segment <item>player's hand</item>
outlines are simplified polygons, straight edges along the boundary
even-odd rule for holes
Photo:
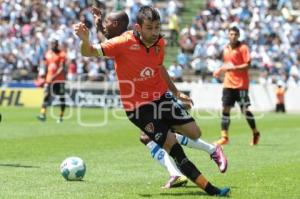
[[[102,19],[103,21],[102,17],[102,13],[100,9],[94,6],[91,9],[91,11],[93,15],[95,23],[96,29],[100,31],[101,32],[103,32],[103,26],[102,21],[103,23]]]
[[[177,94],[177,98],[182,102],[186,109],[191,109],[191,108],[193,104],[193,102],[191,98],[185,94],[181,92],[178,92]]]
[[[73,25],[73,29],[74,29],[76,35],[83,41],[89,41],[89,31],[85,24],[81,22],[78,23]]]
[[[219,78],[220,77],[222,72],[221,68],[218,69],[213,72],[213,75],[215,78]]]
[[[230,63],[232,62],[228,62],[226,63],[222,66],[222,70],[227,71],[233,70],[234,68],[234,64]]]

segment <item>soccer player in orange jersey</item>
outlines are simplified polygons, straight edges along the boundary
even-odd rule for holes
[[[142,6],[137,15],[137,24],[135,24],[134,31],[128,31],[119,36],[108,40],[98,45],[91,45],[89,41],[89,32],[86,26],[82,23],[74,24],[74,31],[81,40],[81,53],[85,56],[105,56],[115,58],[115,69],[118,77],[121,100],[128,118],[132,122],[144,132],[161,147],[167,151],[174,160],[181,172],[210,195],[227,196],[230,190],[229,188],[218,188],[210,183],[187,157],[170,129],[175,129],[191,139],[199,139],[201,132],[193,118],[183,111],[179,104],[174,101],[174,95],[190,107],[192,102],[188,96],[178,91],[168,75],[167,71],[163,66],[165,41],[160,34],[161,23],[159,14],[154,8],[147,6]],[[172,95],[167,91],[172,90]]]
[[[142,131],[140,136],[140,140],[150,151],[153,158],[162,166],[167,170],[170,176],[166,184],[161,187],[167,189],[170,188],[184,186],[186,185],[188,181],[186,177],[181,173],[171,160],[171,158],[165,150],[152,140]],[[102,18],[101,11],[95,7],[92,7],[91,11],[92,11],[94,18],[95,23],[97,30],[101,32],[107,38],[112,38],[120,35],[127,30],[129,20],[127,14],[124,12],[115,12],[109,13],[102,23]],[[219,146],[215,146],[200,139],[193,140],[176,132],[175,135],[178,142],[182,145],[195,149],[204,151],[208,153],[211,157],[217,164],[221,173],[225,173],[227,166],[226,158],[222,160],[222,151]],[[186,112],[183,106],[182,111]]]
[[[51,41],[51,48],[50,50],[46,52],[45,58],[46,72],[45,76],[44,93],[44,97],[42,106],[40,111],[40,115],[36,118],[41,121],[45,121],[46,119],[46,114],[47,106],[49,106],[52,98],[56,96],[58,96],[60,101],[60,110],[61,110],[59,118],[56,123],[60,123],[64,120],[63,119],[65,108],[65,96],[64,98],[65,90],[65,72],[64,68],[66,59],[66,54],[63,50],[59,49],[59,42],[57,38],[52,38]]]
[[[140,140],[150,151],[152,157],[162,166],[169,172],[170,177],[167,182],[162,188],[169,188],[185,186],[187,184],[188,180],[178,169],[171,160],[171,158],[164,149],[151,140],[149,138],[144,132],[141,131]],[[111,12],[103,19],[102,15],[101,10],[95,7],[91,7],[91,11],[93,14],[96,27],[97,31],[99,31],[108,39],[115,37],[120,35],[128,30],[127,28],[129,23],[129,18],[126,13],[121,11],[117,12]],[[180,138],[184,136],[176,135],[176,138]],[[183,143],[189,143],[186,138]],[[215,147],[212,147],[213,152]]]
[[[253,133],[253,137],[250,143],[252,145],[257,145],[259,141],[260,134],[256,127],[255,120],[253,115],[248,108],[250,105],[250,100],[248,94],[249,84],[249,80],[248,69],[249,69],[251,60],[248,46],[244,43],[239,41],[240,32],[238,28],[234,26],[229,29],[229,39],[230,43],[225,47],[223,53],[223,57],[224,65],[214,72],[214,77],[220,77],[221,73],[225,73],[223,93],[222,99],[223,105],[221,125],[221,137],[216,143],[223,145],[229,143],[228,132],[230,121],[230,109],[234,106],[235,102],[239,103],[242,113],[246,116],[247,121]]]
[[[280,112],[284,113],[286,112],[285,107],[285,93],[287,90],[288,89],[284,87],[282,82],[278,82],[277,85],[276,90],[275,88],[276,102],[275,112]]]

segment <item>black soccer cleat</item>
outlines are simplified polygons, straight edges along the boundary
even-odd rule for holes
[[[37,119],[42,122],[45,122],[46,120],[46,116],[42,115],[38,115],[40,116],[37,116]]]

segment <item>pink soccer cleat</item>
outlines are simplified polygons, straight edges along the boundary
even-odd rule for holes
[[[216,150],[211,154],[211,158],[215,161],[221,173],[225,173],[227,169],[227,164],[228,166],[227,160],[223,152],[221,145],[217,144],[216,146]]]

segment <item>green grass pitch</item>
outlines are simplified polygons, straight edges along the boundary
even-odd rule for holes
[[[123,112],[108,110],[107,114],[103,109],[72,109],[67,111],[67,118],[62,124],[57,124],[53,118],[49,117],[45,123],[41,123],[36,120],[38,109],[20,108],[7,108],[1,107],[0,111],[4,117],[0,125],[0,199],[28,199],[61,199],[73,198],[84,199],[118,199],[153,198],[157,199],[180,198],[213,198],[208,196],[191,182],[184,188],[165,190],[160,188],[168,178],[168,173],[152,159],[148,150],[139,141],[139,131],[125,117]],[[230,186],[232,190],[230,198],[241,199],[300,199],[300,115],[294,114],[279,115],[272,113],[256,113],[258,126],[262,134],[260,145],[253,147],[249,146],[249,141],[251,137],[250,130],[245,120],[237,116],[231,120],[230,137],[230,144],[223,148],[229,160],[229,167],[226,174],[220,174],[216,166],[206,153],[192,149],[184,148],[189,157],[209,180],[218,186]],[[59,171],[59,166],[63,159],[74,155],[79,156],[86,162],[87,172],[83,181],[77,182],[69,182],[64,180]],[[214,113],[196,113],[195,117],[203,132],[202,138],[211,142],[219,137],[220,118]],[[57,114],[59,109],[50,109],[49,114]]]

